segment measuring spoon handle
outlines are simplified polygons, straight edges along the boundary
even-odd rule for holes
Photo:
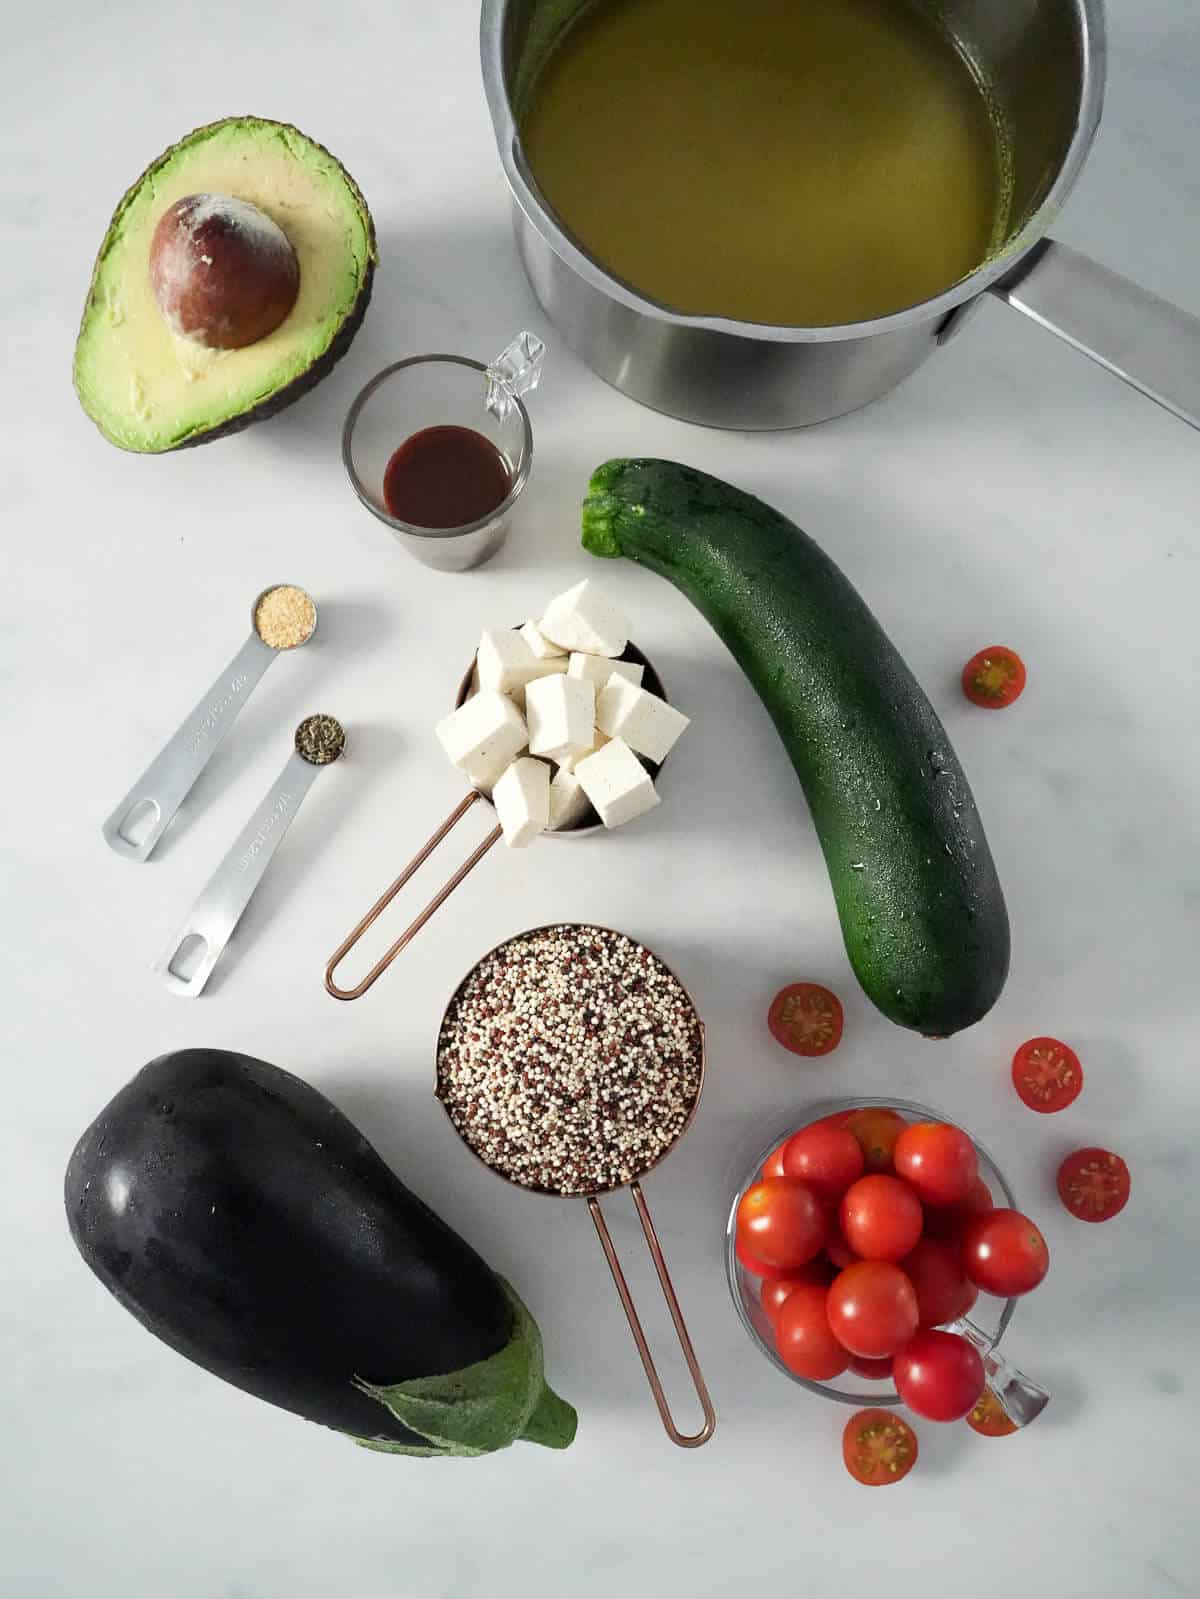
[[[230,663],[143,774],[103,824],[102,834],[112,849],[129,860],[146,861],[262,675],[277,653],[252,632]],[[144,805],[152,807],[154,817],[146,834],[135,842],[125,832]]]
[[[206,885],[189,914],[154,967],[171,991],[186,998],[200,995],[302,801],[322,767],[309,762],[294,751],[277,780]],[[190,976],[184,978],[170,969],[191,937],[201,938],[205,946],[200,962]]]

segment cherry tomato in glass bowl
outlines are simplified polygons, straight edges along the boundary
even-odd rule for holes
[[[920,1202],[911,1188],[897,1177],[876,1173],[861,1178],[848,1189],[842,1199],[839,1215],[842,1236],[852,1251],[865,1260],[899,1261],[912,1250],[922,1232],[923,1214]]]
[[[888,1262],[863,1260],[841,1271],[829,1287],[826,1308],[830,1327],[835,1337],[854,1356],[876,1358],[892,1356],[913,1337],[919,1326],[918,1303],[912,1284],[900,1268]]]
[[[762,1178],[775,1177],[785,1177],[786,1173],[783,1164],[783,1155],[789,1141],[785,1140],[775,1148],[763,1163],[762,1172]]]
[[[898,1112],[886,1107],[862,1107],[852,1112],[847,1118],[845,1124],[860,1144],[864,1157],[864,1168],[867,1173],[891,1171],[894,1146],[908,1124]]]
[[[811,1283],[826,1289],[831,1279],[831,1272],[822,1260],[818,1259],[781,1277],[764,1280],[760,1286],[760,1301],[768,1319],[773,1325],[784,1302],[799,1283]]]
[[[765,1281],[772,1280],[787,1275],[789,1268],[768,1263],[760,1259],[747,1249],[743,1240],[739,1235],[735,1241],[735,1251],[737,1259],[747,1272]]]
[[[958,1420],[966,1416],[977,1403],[985,1384],[984,1366],[979,1353],[965,1338],[950,1332],[926,1329],[920,1331],[893,1359],[893,1373],[897,1391],[907,1407],[926,1419],[942,1422]]]
[[[843,1458],[847,1470],[857,1483],[868,1486],[881,1486],[900,1481],[911,1471],[918,1458],[917,1437],[908,1422],[892,1411],[878,1408],[860,1410],[847,1421],[843,1435]]]
[[[839,1220],[835,1212],[830,1225],[824,1249],[825,1255],[836,1269],[843,1269],[855,1263],[861,1258],[850,1248],[841,1232]]]
[[[956,1243],[926,1235],[921,1237],[912,1251],[900,1263],[900,1268],[909,1280],[914,1291],[918,1309],[919,1325],[923,1327],[939,1326],[965,1316],[976,1302],[978,1290],[965,1274]]]
[[[1083,1086],[1083,1072],[1078,1056],[1068,1045],[1050,1037],[1038,1037],[1029,1040],[1019,1046],[1012,1060],[1012,1078],[1015,1090],[1024,1104],[1038,1113],[1049,1114],[1063,1110],[1079,1096]]]
[[[1006,708],[1018,698],[1026,685],[1027,675],[1024,663],[1016,652],[1004,646],[994,645],[974,654],[962,669],[962,685],[964,694],[976,706],[989,709]]]
[[[972,1140],[957,1126],[939,1122],[925,1122],[906,1126],[897,1139],[893,1152],[893,1164],[896,1175],[908,1182],[922,1202],[929,1205],[953,1205],[964,1201],[978,1175],[978,1160]]]
[[[986,1385],[980,1398],[966,1417],[967,1424],[980,1435],[991,1437],[1008,1436],[1018,1431],[1016,1423],[1006,1414],[993,1391]]]
[[[891,1356],[876,1358],[852,1356],[848,1368],[868,1380],[887,1381],[893,1377],[893,1360]]]
[[[995,1209],[976,1216],[968,1222],[962,1234],[961,1259],[969,1279],[987,1293],[1005,1297],[1018,1297],[1038,1287],[1049,1269],[1049,1252],[1042,1234],[1029,1218],[1012,1209]]]
[[[977,1177],[964,1201],[957,1205],[944,1207],[930,1206],[925,1208],[925,1235],[957,1243],[967,1222],[974,1216],[996,1208],[992,1191],[982,1177]]]
[[[1129,1168],[1121,1157],[1109,1151],[1095,1147],[1078,1150],[1065,1158],[1058,1171],[1057,1188],[1062,1202],[1071,1215],[1082,1221],[1097,1223],[1111,1219],[1123,1209],[1129,1198],[1131,1184]]]
[[[784,1300],[775,1322],[776,1346],[781,1359],[791,1372],[804,1378],[821,1381],[837,1376],[847,1368],[850,1355],[832,1334],[826,1312],[826,1290],[817,1284],[801,1283]]]
[[[740,1200],[737,1217],[738,1235],[750,1253],[771,1264],[789,1269],[806,1264],[818,1253],[824,1243],[828,1228],[826,1214],[812,1190],[800,1181],[785,1177],[765,1179],[752,1186]]]
[[[791,1052],[804,1057],[818,1057],[830,1053],[840,1043],[844,1022],[842,1006],[834,994],[820,985],[809,982],[799,982],[788,985],[775,996],[768,1013],[768,1026],[776,1041]]]
[[[801,1129],[784,1145],[782,1162],[785,1174],[806,1182],[823,1201],[837,1200],[855,1180],[863,1174],[864,1160],[860,1144],[847,1128],[828,1121],[817,1121]]]

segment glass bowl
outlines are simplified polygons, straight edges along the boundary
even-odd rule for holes
[[[804,1107],[757,1149],[754,1160],[747,1163],[731,1203],[726,1232],[726,1269],[733,1302],[752,1343],[790,1381],[831,1400],[856,1407],[900,1405],[901,1401],[894,1388],[847,1370],[832,1383],[806,1379],[789,1370],[777,1353],[772,1330],[759,1299],[758,1279],[746,1271],[736,1256],[736,1213],[743,1194],[759,1178],[763,1162],[786,1137],[809,1123],[844,1110],[871,1107],[891,1108],[911,1121],[936,1121],[958,1126],[972,1139],[978,1154],[980,1174],[1000,1204],[1019,1209],[1008,1182],[991,1156],[968,1129],[927,1106],[906,1100],[874,1096],[834,1098]],[[984,1359],[986,1373],[1004,1408],[1020,1426],[1033,1419],[1049,1398],[1045,1391],[993,1354],[1015,1311],[1017,1299],[1003,1300],[981,1293],[968,1321],[950,1324],[973,1342]],[[1008,1392],[1011,1379],[1018,1379],[1017,1391]],[[1007,1380],[997,1381],[1002,1372]]]

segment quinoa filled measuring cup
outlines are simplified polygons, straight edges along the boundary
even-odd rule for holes
[[[585,1197],[666,1433],[680,1447],[697,1447],[713,1436],[715,1415],[639,1181],[670,1152],[691,1123],[702,1089],[705,1065],[704,1029],[687,990],[655,954],[623,933],[590,924],[560,923],[521,933],[483,956],[460,983],[443,1014],[436,1051],[436,1094],[466,1146],[500,1178],[541,1194]],[[628,1185],[704,1417],[700,1431],[684,1435],[675,1424],[600,1205],[601,1196]]]

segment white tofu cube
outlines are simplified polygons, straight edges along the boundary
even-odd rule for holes
[[[494,690],[518,700],[528,682],[538,674],[539,661],[522,635],[513,629],[483,629],[476,656],[476,668],[481,688]]]
[[[607,829],[622,825],[656,806],[660,799],[649,774],[623,739],[614,738],[603,748],[580,761],[573,773]]]
[[[609,742],[608,736],[597,727],[593,727],[593,743],[591,748],[578,750],[570,749],[551,753],[550,757],[561,770],[573,772],[580,761]]]
[[[483,790],[489,794],[504,771],[510,767],[514,761],[527,753],[527,748],[523,746],[515,755],[503,750],[498,750],[488,755],[470,761],[461,769],[473,787]]]
[[[566,656],[567,650],[545,637],[534,620],[529,620],[518,630],[535,657],[542,660]]]
[[[614,674],[597,695],[597,724],[612,739],[621,738],[635,751],[656,762],[661,762],[689,724],[690,719],[660,698]]]
[[[527,756],[516,761],[505,770],[494,786],[492,797],[507,847],[523,848],[548,827],[550,796],[550,768],[546,763]]]
[[[611,675],[617,674],[627,679],[636,686],[642,683],[644,667],[638,663],[610,659],[606,657],[574,652],[569,656],[568,675],[592,681],[598,694]]]
[[[524,718],[510,699],[494,690],[484,689],[467,700],[462,706],[437,723],[435,730],[438,739],[453,764],[468,774],[493,770],[496,776],[527,744],[527,730]]]
[[[537,679],[529,684],[526,693],[530,754],[534,755],[591,748],[595,715],[595,693],[591,683],[560,674]]]
[[[565,649],[610,657],[618,656],[625,650],[629,633],[627,621],[615,607],[598,593],[590,581],[586,579],[551,601],[538,625],[542,634]]]
[[[560,767],[550,782],[549,791],[549,830],[561,830],[576,825],[588,811],[589,801],[578,779],[570,772]]]

